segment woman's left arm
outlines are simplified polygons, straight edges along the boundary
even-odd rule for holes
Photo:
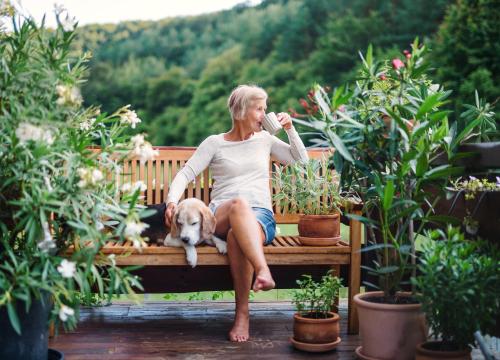
[[[309,158],[306,149],[299,135],[293,126],[290,115],[286,113],[279,113],[277,116],[279,122],[280,122],[288,136],[289,144],[287,144],[276,137],[272,135],[272,142],[271,153],[276,159],[282,163],[287,164],[293,163],[297,161],[306,162]]]

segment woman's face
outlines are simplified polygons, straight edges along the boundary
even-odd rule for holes
[[[262,99],[263,100],[254,100],[251,106],[247,109],[246,116],[245,120],[250,127],[251,127],[252,131],[258,132],[262,130],[262,123],[267,109],[266,100]]]

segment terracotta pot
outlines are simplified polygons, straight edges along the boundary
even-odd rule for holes
[[[318,344],[331,343],[337,340],[339,336],[339,322],[340,318],[338,314],[329,311],[331,317],[322,319],[316,319],[304,317],[298,314],[299,313],[294,314],[294,322],[293,329],[294,339],[300,342],[305,343]]]
[[[471,360],[471,351],[470,349],[459,351],[445,351],[431,350],[433,344],[438,344],[441,342],[435,341],[429,341],[422,343],[418,344],[416,348],[416,360],[437,360],[441,359],[452,360]]]
[[[311,246],[329,246],[334,245],[341,239],[340,234],[340,214],[333,214],[331,215],[301,215],[298,224],[299,239],[302,245]]]
[[[425,323],[425,316],[421,310],[421,304],[391,304],[377,303],[364,300],[373,297],[383,297],[383,292],[378,292],[371,292],[355,295],[354,300],[357,307],[359,320],[359,329],[361,340],[361,346],[355,351],[361,359],[365,359],[410,360],[415,358],[415,353],[416,345],[426,340],[427,331]],[[409,297],[410,293],[403,293],[400,295]]]

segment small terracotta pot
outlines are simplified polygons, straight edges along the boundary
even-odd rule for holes
[[[302,245],[311,246],[329,246],[334,245],[341,239],[340,234],[340,214],[333,214],[331,215],[301,215],[299,219],[298,225],[299,239]]]
[[[327,312],[332,317],[320,319],[307,318],[300,315],[298,313],[294,314],[294,322],[293,329],[294,339],[300,342],[306,343],[317,344],[331,343],[337,340],[339,336],[339,322],[340,318],[338,314],[331,312]]]
[[[358,356],[364,359],[372,359],[413,360],[415,357],[415,350],[418,343],[425,341],[427,333],[425,322],[425,316],[421,310],[421,304],[388,304],[365,301],[366,298],[383,296],[383,292],[370,292],[356,295],[354,299],[358,312],[359,322],[359,329],[361,340],[361,346],[357,350]],[[401,296],[410,296],[410,293],[400,293]]]
[[[440,343],[437,341],[428,341],[423,343],[418,344],[416,348],[416,360],[438,360],[442,359],[451,360],[471,360],[471,351],[470,349],[458,351],[444,351],[432,350],[425,347],[430,345]]]

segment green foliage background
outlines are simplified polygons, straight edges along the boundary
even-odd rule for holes
[[[252,82],[264,87],[270,95],[269,111],[287,111],[291,108],[303,113],[298,102],[315,82],[334,87],[345,81],[353,81],[357,75],[358,53],[372,43],[377,57],[404,56],[400,53],[418,36],[435,49],[431,59],[436,66],[434,81],[445,84],[454,91],[450,108],[461,112],[460,104],[478,87],[480,96],[493,103],[499,96],[498,67],[500,10],[498,1],[490,0],[424,0],[420,1],[404,0],[265,0],[254,8],[243,4],[228,10],[199,16],[170,18],[155,22],[125,22],[114,25],[90,25],[80,28],[76,48],[93,52],[89,81],[82,87],[86,104],[101,104],[104,112],[131,103],[142,119],[141,130],[148,132],[154,145],[196,145],[209,134],[227,131],[232,124],[226,108],[226,97],[237,84]]]

